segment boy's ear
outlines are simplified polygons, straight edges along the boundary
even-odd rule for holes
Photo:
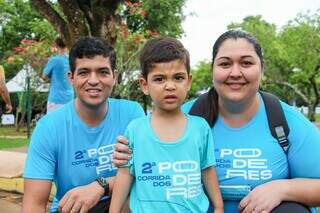
[[[147,81],[144,77],[140,76],[139,79],[139,81],[140,87],[142,91],[145,95],[149,95],[148,86],[146,85],[148,85]]]
[[[191,72],[188,76],[188,92],[191,88],[192,82],[192,76]]]

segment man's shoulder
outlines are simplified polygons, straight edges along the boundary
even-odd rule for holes
[[[58,124],[69,119],[70,115],[72,111],[72,106],[73,108],[72,102],[69,102],[58,109],[48,113],[39,120],[39,122],[43,123]]]
[[[109,98],[110,107],[114,107],[127,108],[127,107],[130,108],[141,108],[140,104],[138,102],[125,99],[119,99]]]

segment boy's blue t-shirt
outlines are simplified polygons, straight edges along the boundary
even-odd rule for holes
[[[126,131],[126,135],[133,150],[133,157],[129,164],[131,173],[134,177],[134,181],[130,195],[130,208],[133,213],[139,212],[140,213],[147,212],[160,213],[179,212],[183,213],[188,212],[206,212],[209,205],[208,199],[204,192],[203,185],[201,178],[201,171],[211,166],[215,166],[215,157],[211,131],[205,120],[199,117],[187,115],[187,126],[185,131],[181,137],[176,141],[172,142],[167,142],[161,141],[154,133],[150,121],[151,114],[146,117],[140,118],[130,123]]]
[[[320,133],[317,127],[309,121],[299,112],[292,107],[282,102],[281,102],[290,130],[288,138],[290,142],[290,146],[287,157],[278,142],[271,134],[269,127],[264,103],[260,96],[260,102],[259,109],[255,116],[246,124],[239,128],[233,128],[227,125],[219,115],[217,121],[212,130],[215,147],[216,167],[220,185],[224,201],[224,206],[225,212],[237,212],[239,201],[251,190],[259,185],[272,180],[292,178],[320,178],[320,168],[318,164],[320,153]],[[182,110],[189,112],[194,100],[185,104],[182,108]]]
[[[50,58],[49,59],[47,64],[44,69],[44,74],[50,78],[50,89],[48,99],[48,101],[53,103],[60,104],[64,104],[70,101],[74,98],[74,92],[67,75],[70,70],[68,57],[65,55],[57,55]]]
[[[85,185],[91,183],[98,177],[106,177],[115,176],[116,172],[116,168],[112,163],[111,157],[116,139],[117,135],[123,135],[126,128],[130,121],[144,115],[144,111],[139,104],[135,102],[108,98],[108,111],[103,121],[97,127],[91,127],[82,121],[75,109],[73,101],[65,105],[61,108],[45,116],[39,120],[32,136],[29,148],[25,167],[24,178],[33,179],[38,179],[54,181],[57,189],[56,196],[57,200],[60,200],[66,192],[75,187]],[[57,211],[57,202],[50,210]]]

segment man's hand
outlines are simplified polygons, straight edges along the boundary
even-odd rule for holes
[[[58,207],[59,205],[59,212],[62,213],[76,213],[81,212],[79,213],[84,213],[88,212],[88,210],[98,203],[100,199],[103,195],[104,193],[104,189],[95,181],[85,186],[83,186],[77,187],[67,192],[60,201]]]
[[[128,162],[131,158],[131,156],[132,150],[129,148],[128,143],[128,139],[123,136],[118,136],[117,138],[117,142],[115,146],[112,159],[115,166],[119,167],[128,163]]]

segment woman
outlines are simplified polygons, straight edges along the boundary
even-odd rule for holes
[[[320,155],[320,131],[301,114],[283,102],[281,104],[290,129],[289,139],[290,147],[287,154],[284,153],[277,140],[273,138],[269,130],[264,103],[258,91],[263,73],[264,66],[262,50],[257,40],[249,33],[238,30],[230,30],[221,35],[213,46],[213,53],[212,62],[214,87],[210,91],[208,97],[212,107],[202,111],[204,116],[209,110],[215,117],[212,129],[215,146],[215,154],[217,161],[216,167],[225,205],[225,212],[269,212],[284,208],[302,208],[302,206],[291,203],[284,205],[278,205],[286,201],[298,202],[308,206],[320,206],[320,167],[316,166]],[[126,142],[122,138],[115,148],[114,162],[117,166],[128,159],[122,152],[128,152],[128,148],[124,146]],[[189,112],[194,100],[183,105],[184,112]],[[282,212],[293,212],[286,209]]]

